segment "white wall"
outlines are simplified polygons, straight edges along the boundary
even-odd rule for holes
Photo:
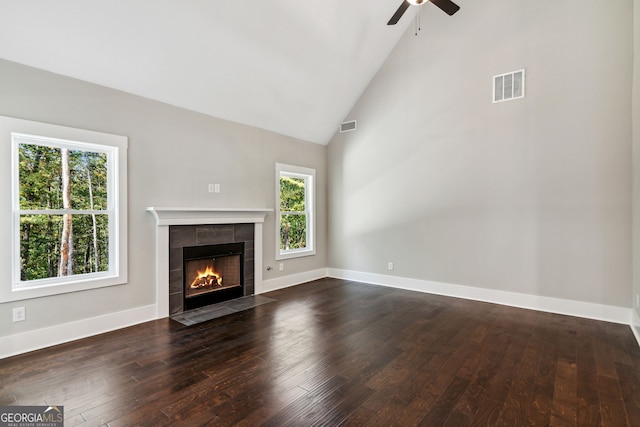
[[[460,1],[461,11],[450,18],[429,4],[421,8],[422,30],[416,38],[412,25],[347,118],[358,120],[358,131],[335,136],[329,146],[329,268],[355,271],[621,307],[631,307],[631,139],[632,1],[609,2],[570,0],[535,2],[504,0]],[[491,104],[492,75],[527,68],[527,98],[498,104]],[[387,261],[395,262],[395,270],[387,271]]]
[[[634,58],[633,73],[632,111],[633,153],[633,300],[634,314],[633,323],[635,327],[636,336],[640,342],[640,306],[637,300],[640,295],[640,0],[633,0],[633,7],[634,31],[633,41]]]
[[[77,326],[84,320],[149,306],[155,302],[154,258],[155,221],[145,210],[147,206],[168,206],[240,208],[275,208],[275,163],[279,162],[315,168],[317,172],[318,239],[317,255],[293,260],[286,260],[284,273],[277,270],[263,271],[263,279],[286,280],[286,276],[326,267],[326,147],[195,113],[113,90],[0,60],[0,115],[123,135],[129,138],[128,180],[129,202],[129,283],[125,285],[12,303],[0,304],[0,337],[10,337],[72,322]],[[0,284],[10,284],[11,246],[10,239],[11,209],[10,200],[2,200],[0,214],[0,253]],[[273,214],[269,214],[264,225],[264,266],[275,264],[275,234]],[[27,321],[18,323],[11,323],[12,307],[26,306]],[[2,185],[9,185],[10,158],[1,158]],[[222,193],[213,195],[207,192],[207,183],[221,183]]]

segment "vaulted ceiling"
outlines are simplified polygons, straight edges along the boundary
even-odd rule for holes
[[[387,26],[386,22],[399,6],[401,0],[327,0],[312,2],[293,0],[120,0],[98,1],[74,0],[3,0],[0,10],[0,58],[91,82],[217,117],[269,130],[318,144],[327,144],[413,19],[418,8],[412,6],[397,26]],[[427,3],[425,13],[441,13],[435,6]]]

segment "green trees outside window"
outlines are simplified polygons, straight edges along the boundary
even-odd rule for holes
[[[109,270],[109,234],[107,153],[97,152],[54,146],[20,143],[18,147],[20,254],[20,280],[25,281],[107,271]]]

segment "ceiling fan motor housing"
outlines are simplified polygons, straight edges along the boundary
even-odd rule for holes
[[[394,14],[388,22],[387,25],[395,25],[400,19],[406,10],[412,5],[417,6],[421,5],[428,1],[426,0],[403,0],[401,4]],[[456,13],[460,8],[460,7],[451,0],[428,0],[432,3],[450,16]]]

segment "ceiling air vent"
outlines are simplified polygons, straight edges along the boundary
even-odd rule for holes
[[[522,98],[525,96],[525,70],[521,69],[513,72],[497,75],[493,77],[493,101],[494,103]]]
[[[348,132],[357,130],[356,129],[356,122],[354,119],[353,121],[345,122],[340,125],[340,133]]]

